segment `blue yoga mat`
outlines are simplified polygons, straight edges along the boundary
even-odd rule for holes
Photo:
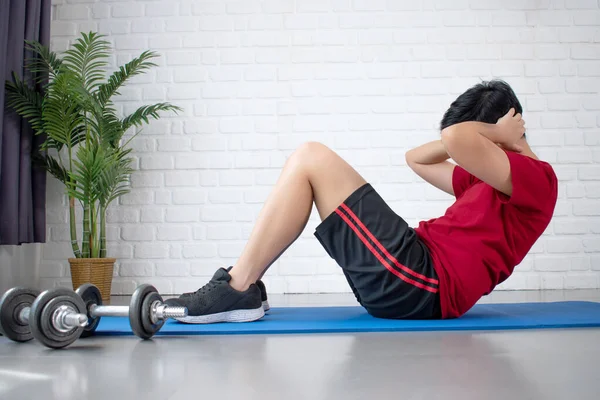
[[[201,335],[323,333],[419,331],[494,330],[554,328],[571,328],[600,327],[600,303],[590,302],[555,302],[551,303],[485,304],[477,304],[467,313],[459,319],[415,321],[378,319],[367,314],[363,308],[355,306],[349,307],[299,307],[273,308],[261,320],[249,323],[183,324],[170,319],[156,335]],[[103,317],[96,331],[96,335],[132,335],[128,318],[111,317]]]

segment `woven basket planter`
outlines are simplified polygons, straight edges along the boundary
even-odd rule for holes
[[[116,258],[69,258],[73,288],[75,290],[84,283],[91,283],[99,288],[102,298],[103,304],[110,304],[111,288],[113,277],[114,266]]]

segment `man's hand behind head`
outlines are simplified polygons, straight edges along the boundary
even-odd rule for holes
[[[501,139],[498,144],[505,149],[519,152],[523,150],[517,143],[523,136],[525,132],[525,121],[520,113],[515,113],[515,109],[511,108],[506,114],[497,121],[496,125],[500,133],[499,138]]]

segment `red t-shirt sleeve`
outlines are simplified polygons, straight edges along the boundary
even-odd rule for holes
[[[542,201],[540,199],[555,199],[557,196],[557,188],[558,184],[556,175],[550,165],[548,164],[514,152],[505,151],[509,160],[511,171],[511,177],[513,189],[512,196],[508,197],[500,193],[506,203],[523,208],[536,209],[540,210],[541,204],[552,204],[552,202]],[[457,199],[471,186],[480,180],[457,164],[453,171],[452,181],[453,189]]]
[[[510,163],[512,184],[513,188],[511,197],[506,196],[506,202],[517,207],[541,211],[546,211],[544,205],[555,203],[549,200],[557,198],[557,188],[558,184],[556,175],[550,165],[544,162],[513,152],[506,151]]]
[[[479,180],[460,166],[456,165],[453,172],[452,179],[452,184],[454,193],[456,198],[458,198],[471,186]]]

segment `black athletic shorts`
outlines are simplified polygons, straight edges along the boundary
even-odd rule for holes
[[[328,253],[341,267],[358,302],[372,315],[380,318],[403,319],[432,319],[441,317],[439,298],[438,277],[433,267],[429,252],[412,228],[388,206],[370,184],[365,184],[348,197],[343,203],[316,228],[315,235]]]

